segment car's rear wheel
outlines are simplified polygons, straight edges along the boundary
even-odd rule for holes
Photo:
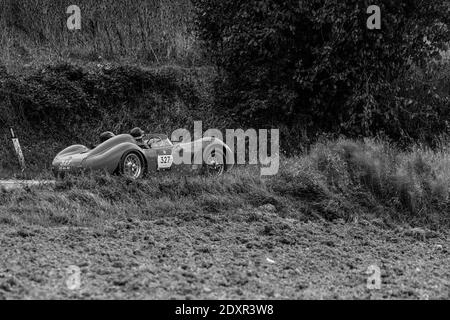
[[[211,153],[207,154],[206,158],[204,161],[204,173],[206,176],[217,177],[221,176],[224,173],[225,169],[225,157],[222,151],[214,150]]]
[[[130,152],[125,154],[122,158],[120,165],[120,173],[124,176],[133,179],[137,179],[141,178],[144,174],[144,161],[142,157],[139,153],[135,152]]]

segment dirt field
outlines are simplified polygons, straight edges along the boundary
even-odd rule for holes
[[[125,299],[325,299],[450,299],[450,273],[449,234],[432,232],[421,229],[388,228],[377,220],[370,222],[363,220],[346,223],[339,219],[332,223],[319,220],[311,221],[280,217],[271,205],[262,208],[212,214],[208,213],[146,220],[117,218],[100,226],[84,227],[46,227],[23,224],[15,225],[3,220],[0,225],[0,298],[13,299],[48,298]],[[375,264],[381,268],[382,285],[380,290],[370,290],[366,288],[367,268]],[[67,269],[71,264],[81,268],[81,287],[77,290],[69,290],[66,285]]]

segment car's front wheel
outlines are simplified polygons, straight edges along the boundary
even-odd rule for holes
[[[142,157],[139,153],[135,152],[128,152],[122,157],[120,165],[120,173],[124,176],[133,179],[137,179],[141,178],[144,174],[144,161]]]

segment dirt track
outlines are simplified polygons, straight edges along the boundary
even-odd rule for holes
[[[113,298],[185,299],[195,298],[280,299],[315,298],[348,299],[391,298],[424,299],[433,298],[450,299],[450,273],[449,234],[438,234],[421,230],[403,230],[386,228],[377,222],[362,221],[353,223],[316,221],[312,222],[281,218],[270,210],[258,210],[253,212],[243,212],[173,217],[151,221],[117,220],[98,227],[86,228],[48,228],[0,223],[0,298]],[[366,286],[366,269],[374,263],[381,268],[382,290],[368,290]],[[67,278],[66,267],[73,265],[81,267],[81,289],[69,290],[64,282]]]
[[[31,187],[43,185],[54,185],[56,181],[46,180],[0,180],[0,190],[5,190],[10,191],[8,190],[18,189],[26,187]]]

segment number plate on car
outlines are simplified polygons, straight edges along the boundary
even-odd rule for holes
[[[65,160],[64,160],[60,163],[59,170],[62,171],[67,171],[71,170],[71,164],[72,160],[70,158]]]
[[[158,169],[166,169],[171,167],[173,162],[173,156],[171,155],[162,155],[158,156]]]

